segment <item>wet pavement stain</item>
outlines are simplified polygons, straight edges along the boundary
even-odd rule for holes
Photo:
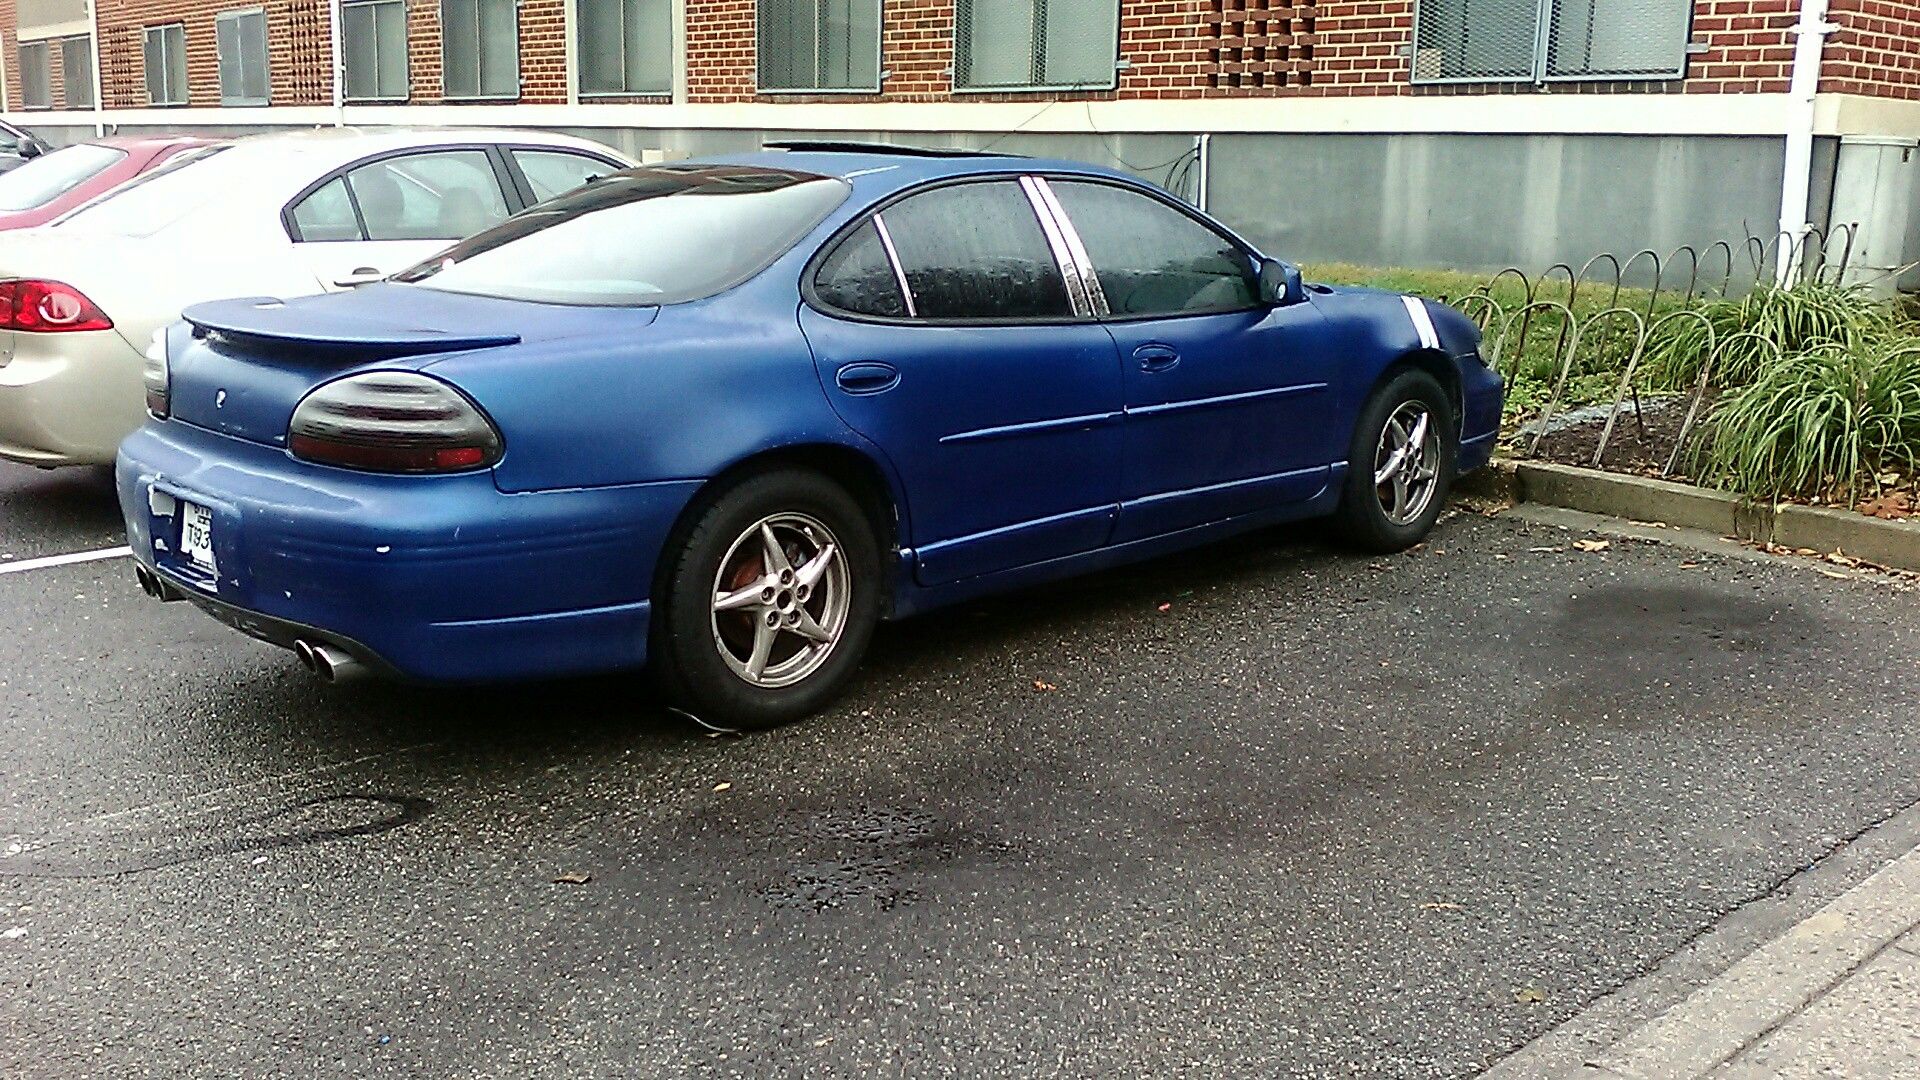
[[[83,879],[114,877],[172,867],[222,856],[288,848],[385,833],[418,821],[433,812],[432,801],[412,796],[367,793],[319,796],[262,814],[207,821],[199,814],[192,823],[165,822],[153,827],[123,830],[78,840],[55,840],[39,846],[28,843],[18,854],[0,855],[0,877]]]
[[[923,886],[945,869],[991,862],[1012,853],[1014,847],[1003,840],[959,829],[917,809],[861,806],[794,815],[782,822],[779,830],[793,847],[795,860],[778,881],[761,890],[761,897],[774,908],[817,912],[846,908],[887,911],[923,900]]]

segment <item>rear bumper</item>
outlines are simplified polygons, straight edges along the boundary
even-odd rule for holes
[[[143,358],[114,330],[60,334],[14,333],[15,350],[11,361],[0,367],[0,458],[41,466],[112,464],[119,441],[141,424],[145,414],[141,374]]]
[[[299,462],[282,451],[175,423],[151,423],[125,441],[115,475],[134,556],[170,588],[229,625],[262,640],[288,647],[299,640],[335,646],[376,671],[423,682],[479,682],[552,677],[637,667],[645,662],[654,560],[697,481],[503,495],[486,472],[436,477],[376,476]],[[214,572],[179,553],[181,502],[207,507],[211,513]]]

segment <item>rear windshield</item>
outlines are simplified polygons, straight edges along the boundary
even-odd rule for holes
[[[127,157],[123,150],[101,145],[82,143],[61,149],[32,160],[0,177],[0,211],[21,211],[41,208]]]
[[[212,146],[180,152],[161,165],[59,217],[51,224],[94,233],[141,237],[151,236],[250,179],[241,168],[222,169],[198,168],[199,162],[218,161],[226,146]]]
[[[525,211],[396,276],[395,280],[441,290],[539,302],[584,305],[672,304],[711,296],[749,278],[795,244],[849,196],[846,182],[811,174],[744,166],[667,166],[615,173]]]

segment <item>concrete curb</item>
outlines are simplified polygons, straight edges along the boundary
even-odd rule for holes
[[[1572,1075],[1597,1080],[1679,1080],[1710,1076],[1774,1075],[1750,1068],[1793,1016],[1801,1015],[1920,924],[1920,850],[1899,858],[1780,937],[1739,962],[1671,1010],[1621,1040]]]
[[[1535,503],[1636,520],[1702,530],[1746,540],[1845,555],[1884,567],[1920,571],[1920,522],[1882,520],[1844,510],[1783,504],[1776,507],[1751,504],[1734,495],[1675,482],[1552,463],[1499,459],[1481,471],[1463,478],[1457,487],[1460,494]]]

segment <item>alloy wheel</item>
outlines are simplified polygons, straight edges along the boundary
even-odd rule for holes
[[[846,630],[851,603],[851,579],[841,546],[827,526],[803,513],[779,513],[763,518],[738,536],[721,560],[712,591],[712,634],[721,658],[736,675],[753,686],[770,689],[790,686],[805,679],[825,663]]]
[[[1423,401],[1409,399],[1391,413],[1383,429],[1376,451],[1374,465],[1374,488],[1383,514],[1394,526],[1405,526],[1417,520],[1427,511],[1437,488],[1441,453],[1440,434],[1434,430],[1432,413]]]

